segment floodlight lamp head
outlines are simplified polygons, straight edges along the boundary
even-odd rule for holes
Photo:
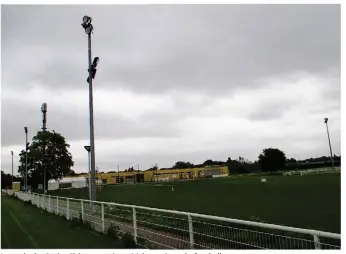
[[[11,151],[11,155],[13,156],[13,151]]]
[[[92,23],[91,25],[92,18],[88,16],[84,16],[83,19],[83,23],[81,24],[83,28],[84,28],[86,33],[89,34],[92,32],[93,28]]]
[[[324,118],[324,122],[327,123],[328,122],[328,118]]]
[[[82,20],[83,21],[82,25],[87,25],[91,23],[92,19],[92,18],[86,15],[85,15]]]
[[[93,64],[91,64],[95,67],[96,67],[99,61],[99,57],[95,57],[93,61]]]
[[[94,27],[90,24],[91,25],[88,25],[85,29],[86,34],[90,34],[92,32],[93,28]]]
[[[44,113],[45,112],[47,112],[47,103],[43,103],[41,107],[41,111]]]
[[[90,146],[84,146],[85,149],[89,152],[90,152]]]
[[[27,127],[24,127],[24,128],[25,133],[29,132],[28,131]]]

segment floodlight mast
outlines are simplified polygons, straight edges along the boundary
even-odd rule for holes
[[[28,179],[27,176],[27,161],[28,145],[28,128],[26,127],[24,127],[25,135],[26,136],[25,143],[25,182],[24,184],[25,192],[27,192],[28,183],[27,180]]]
[[[324,118],[324,121],[326,125],[328,138],[330,151],[330,155],[332,164],[332,168],[334,168],[334,162],[333,157],[331,144],[329,132],[328,125],[328,118]]]
[[[89,73],[87,81],[89,84],[89,110],[90,120],[89,118],[90,124],[90,155],[91,187],[91,200],[96,201],[96,194],[95,171],[95,153],[94,132],[93,109],[93,98],[92,79],[95,77],[97,64],[100,59],[95,57],[93,65],[91,58],[92,58],[91,47],[91,34],[93,30],[93,25],[91,24],[92,18],[88,16],[84,16],[82,26],[85,30],[86,34],[88,34],[88,73]]]
[[[46,165],[47,161],[46,152],[46,139],[45,141],[46,136],[45,133],[47,129],[46,127],[47,117],[46,115],[47,111],[47,103],[43,103],[41,107],[42,117],[42,122],[43,140],[43,167],[44,171],[43,184],[43,193],[46,194],[47,190],[46,181],[47,177],[46,176]]]
[[[13,155],[14,155],[13,151],[11,151],[12,163],[12,181],[11,188],[13,191]]]
[[[90,146],[84,146],[84,147],[88,153],[88,183],[89,187],[88,185],[89,193],[89,200],[91,200],[91,174],[90,170],[91,172],[90,167]]]

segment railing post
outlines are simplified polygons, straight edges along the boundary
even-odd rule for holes
[[[51,199],[49,194],[48,199],[48,212],[51,212]]]
[[[321,245],[320,240],[318,235],[313,235],[314,239],[315,249],[321,249]]]
[[[82,221],[84,221],[84,207],[83,200],[81,200],[81,211]]]
[[[189,213],[188,218],[189,230],[190,246],[191,249],[194,249],[194,240],[193,225],[192,217]]]
[[[136,212],[135,207],[133,207],[133,220],[134,236],[134,240],[137,245],[137,227]]]
[[[104,212],[104,205],[102,202],[101,206],[101,210],[102,222],[102,232],[105,233],[105,227]]]
[[[69,199],[67,199],[66,215],[68,221],[69,219]]]
[[[59,199],[60,198],[56,197],[56,214],[59,215]]]

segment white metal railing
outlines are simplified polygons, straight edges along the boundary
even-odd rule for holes
[[[13,193],[14,193],[12,189],[2,189],[2,194],[13,195]]]
[[[313,169],[301,170],[297,170],[285,172],[283,172],[283,176],[289,176],[302,175],[319,174],[331,173],[340,172],[341,168],[339,167],[335,167],[333,168],[321,168]]]
[[[119,232],[131,234],[138,245],[145,248],[170,249],[340,249],[341,243],[341,234],[269,224],[200,214],[130,205],[70,198],[44,195],[31,193],[18,192],[14,194],[20,199],[25,201],[30,200],[35,205],[48,211],[65,217],[70,220],[76,217],[88,222],[98,231],[106,233],[109,227],[114,226],[118,228]]]

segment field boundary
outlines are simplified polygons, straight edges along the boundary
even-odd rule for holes
[[[119,231],[130,233],[138,245],[146,241],[143,247],[165,249],[169,248],[178,249],[298,249],[340,249],[341,243],[341,234],[269,224],[201,214],[131,205],[108,202],[94,201],[79,199],[44,195],[32,193],[16,192],[15,196],[24,201],[30,201],[37,206],[50,212],[64,216],[68,219],[79,217],[92,223],[97,231],[106,232],[109,227],[116,226]]]

